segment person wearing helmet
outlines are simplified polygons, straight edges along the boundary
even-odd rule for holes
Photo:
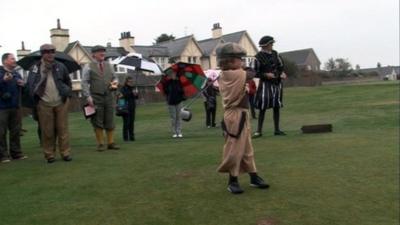
[[[222,163],[218,166],[218,172],[229,173],[228,191],[234,194],[239,194],[244,191],[240,186],[238,180],[239,173],[249,173],[251,186],[264,189],[269,187],[262,178],[257,175],[257,171],[254,159],[254,155],[251,137],[251,132],[248,106],[249,105],[248,96],[246,92],[246,80],[252,79],[249,73],[242,69],[243,65],[243,57],[246,56],[246,52],[242,47],[235,43],[228,42],[220,46],[217,50],[218,63],[222,71],[219,80],[219,88],[223,106],[224,113],[223,120],[221,124],[224,134],[225,140]]]

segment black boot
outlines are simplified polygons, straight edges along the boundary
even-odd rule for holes
[[[269,188],[269,186],[262,178],[257,175],[257,173],[249,173],[250,177],[250,186],[258,188],[263,189]]]
[[[275,136],[284,136],[287,134],[285,133],[284,132],[280,130],[276,130],[274,133]]]
[[[277,136],[284,136],[287,134],[285,133],[284,132],[280,130],[279,124],[280,116],[280,108],[276,107],[278,108],[273,108],[273,117],[275,130],[274,135]]]
[[[240,194],[244,192],[241,188],[239,184],[238,179],[237,177],[234,177],[230,175],[229,178],[228,188],[227,188],[229,192],[231,192],[233,194]]]

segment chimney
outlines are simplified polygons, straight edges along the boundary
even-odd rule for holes
[[[121,34],[121,38],[119,40],[120,47],[123,47],[126,51],[130,52],[134,52],[133,47],[135,43],[135,41],[133,35],[132,37],[130,32],[122,32]]]
[[[222,28],[221,28],[219,23],[214,23],[216,24],[213,24],[212,34],[212,38],[214,39],[221,38],[222,36]]]
[[[25,45],[23,40],[21,43],[21,49],[17,50],[17,56],[18,60],[22,59],[23,58],[31,53],[31,50],[25,49]]]
[[[69,43],[69,30],[67,29],[63,29],[61,28],[60,19],[57,19],[57,28],[54,28],[50,30],[51,36],[51,43],[55,46],[57,51],[64,51],[67,46]]]
[[[112,47],[112,46],[111,42],[107,42],[106,47]]]

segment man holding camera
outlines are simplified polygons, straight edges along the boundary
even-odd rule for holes
[[[21,152],[20,139],[20,134],[21,122],[18,117],[18,112],[20,105],[20,89],[25,85],[20,74],[14,70],[16,66],[16,60],[14,55],[10,53],[5,53],[2,57],[2,67],[0,67],[0,159],[1,163],[5,163],[10,162],[10,157],[15,160],[28,158]],[[7,131],[9,131],[9,149],[7,145]]]

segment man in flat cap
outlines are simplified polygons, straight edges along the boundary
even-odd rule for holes
[[[238,177],[240,173],[249,173],[251,186],[264,189],[269,187],[257,173],[254,158],[254,154],[251,139],[251,132],[248,105],[249,107],[248,97],[246,93],[246,80],[251,79],[255,76],[248,73],[242,69],[243,63],[243,59],[246,55],[246,51],[242,47],[235,43],[228,42],[220,46],[217,50],[218,63],[222,71],[219,80],[219,88],[222,99],[224,114],[222,126],[224,132],[225,142],[223,150],[223,159],[218,169],[218,172],[229,173],[228,191],[234,194],[239,194],[243,192],[238,181]]]
[[[68,121],[68,111],[69,99],[72,95],[72,85],[68,70],[65,65],[55,60],[55,47],[50,44],[45,44],[40,47],[41,59],[38,63],[31,68],[28,79],[30,84],[30,94],[34,101],[35,108],[36,106],[41,132],[42,147],[44,151],[44,155],[48,163],[51,163],[55,162],[55,147],[57,141],[61,156],[64,161],[71,161],[69,140]]]
[[[114,121],[115,91],[117,89],[118,83],[112,65],[105,61],[106,48],[99,45],[93,47],[91,51],[94,61],[88,64],[83,68],[82,89],[83,95],[86,99],[89,105],[95,107],[96,113],[91,119],[91,122],[94,128],[97,144],[97,151],[104,151],[106,147],[104,143],[104,129],[107,137],[107,149],[118,150],[119,148],[114,141],[114,130],[115,126]]]
[[[262,136],[262,129],[266,110],[272,108],[273,112],[274,128],[275,128],[274,135],[287,135],[282,131],[281,131],[279,126],[280,112],[280,108],[284,106],[282,100],[283,90],[282,79],[286,79],[286,75],[283,70],[283,61],[278,54],[273,48],[274,39],[270,36],[265,36],[260,39],[259,44],[262,50],[255,55],[254,68],[256,72],[256,77],[260,78],[256,96],[256,106],[259,110],[259,113],[257,131],[254,133],[253,138],[257,138]]]

